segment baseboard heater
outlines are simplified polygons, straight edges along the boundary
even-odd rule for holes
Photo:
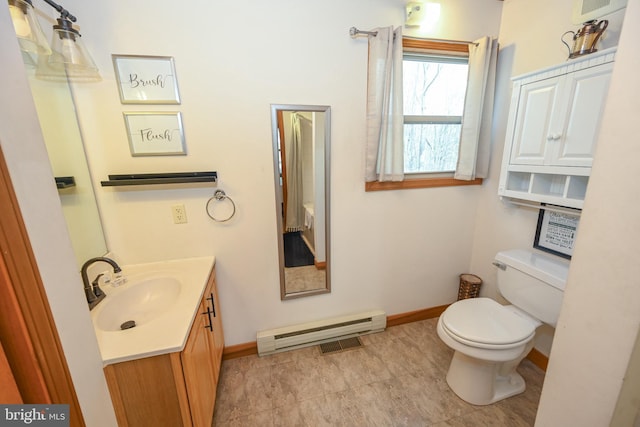
[[[317,321],[258,332],[257,337],[258,354],[262,356],[284,351],[320,344],[340,338],[347,338],[382,331],[386,328],[386,313],[380,309],[366,312]]]

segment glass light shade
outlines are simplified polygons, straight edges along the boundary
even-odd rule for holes
[[[54,31],[51,45],[52,49],[52,53],[47,62],[49,70],[41,69],[39,75],[64,73],[66,76],[78,79],[100,80],[98,69],[83,43],[80,35],[76,30],[72,28],[68,20],[63,23],[61,19],[58,19],[59,25],[54,26]]]
[[[19,41],[20,47],[23,52],[35,53],[41,55],[47,55],[51,54],[51,50],[47,42],[43,32],[35,15],[35,11],[30,1],[20,0],[8,0],[10,15],[11,16],[15,31]]]

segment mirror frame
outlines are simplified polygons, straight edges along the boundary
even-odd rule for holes
[[[281,300],[286,300],[327,293],[331,293],[330,220],[330,170],[331,110],[330,106],[315,105],[271,104],[272,141],[273,153],[274,179],[275,200],[279,262],[280,286],[280,292]],[[283,199],[282,191],[279,191],[280,185],[278,141],[279,137],[278,116],[279,111],[300,112],[320,112],[325,113],[324,175],[325,197],[325,243],[326,273],[325,288],[293,293],[286,293],[284,267],[284,251],[282,207]]]

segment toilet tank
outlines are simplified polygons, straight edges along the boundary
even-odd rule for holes
[[[493,263],[498,267],[497,281],[499,293],[512,304],[541,321],[555,327],[558,319],[569,269],[569,261],[553,256],[522,249],[516,249],[498,252]]]

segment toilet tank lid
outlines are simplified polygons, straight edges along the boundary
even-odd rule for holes
[[[513,249],[499,252],[494,259],[515,269],[521,271],[563,291],[565,288],[570,264],[568,260],[562,259],[558,257],[524,249]]]

